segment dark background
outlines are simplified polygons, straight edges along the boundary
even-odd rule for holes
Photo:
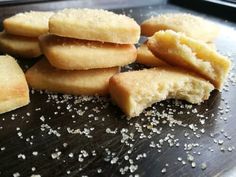
[[[214,91],[209,100],[200,105],[191,105],[184,102],[178,102],[171,100],[155,104],[138,117],[128,121],[117,107],[111,104],[109,97],[76,97],[35,91],[31,91],[31,102],[28,106],[0,115],[0,177],[13,176],[17,172],[22,176],[30,176],[34,174],[39,174],[44,177],[69,176],[102,176],[106,177],[131,176],[155,177],[160,176],[223,176],[227,177],[236,176],[236,155],[234,147],[236,146],[236,104],[235,69],[233,68],[225,88],[222,92]],[[134,18],[139,23],[146,19],[159,14],[171,12],[186,12],[201,16],[206,19],[216,22],[221,27],[221,32],[216,41],[216,47],[223,54],[229,57],[234,63],[236,56],[236,36],[235,23],[227,21],[224,17],[220,18],[207,13],[195,11],[162,1],[147,0],[143,1],[120,1],[116,0],[110,1],[90,1],[60,1],[14,5],[6,5],[0,6],[0,20],[19,12],[33,10],[56,10],[68,7],[82,7],[110,9],[117,13],[123,13]],[[38,59],[29,60],[17,58],[20,64],[24,70],[37,61]],[[137,64],[133,64],[128,67],[124,67],[123,70],[140,69],[145,67]],[[192,162],[187,159],[188,154],[193,156],[197,167],[192,168]],[[68,129],[80,129],[82,133],[73,134],[68,132]],[[52,158],[56,151],[60,153],[59,158]],[[202,164],[206,164],[206,169],[202,169]],[[129,169],[122,175],[121,173],[124,169]],[[166,168],[166,173],[162,173],[163,168]]]

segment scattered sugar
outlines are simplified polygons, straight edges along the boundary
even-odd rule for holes
[[[195,168],[196,167],[196,163],[194,162],[191,163],[192,168]]]
[[[106,133],[111,134],[116,134],[118,129],[117,128],[114,130],[109,129],[111,128],[106,128]]]
[[[16,156],[20,159],[21,159],[25,160],[26,158],[27,157],[23,154],[19,154]]]
[[[102,169],[100,168],[98,168],[97,171],[97,173],[102,173]]]
[[[52,159],[60,159],[60,155],[63,154],[59,151],[52,153],[51,156]]]
[[[230,108],[227,102],[222,98],[218,113],[210,115],[208,108],[204,110],[199,110],[198,106],[187,104],[177,100],[170,100],[151,107],[143,112],[143,118],[138,118],[134,121],[127,121],[127,124],[119,124],[125,116],[121,116],[121,121],[118,122],[119,126],[110,128],[106,122],[110,119],[114,119],[113,114],[103,115],[104,111],[110,106],[110,99],[96,96],[80,96],[62,95],[41,91],[36,91],[31,88],[31,94],[41,94],[47,96],[46,103],[53,106],[55,108],[51,118],[42,114],[39,118],[41,124],[40,130],[59,139],[65,133],[69,136],[74,136],[80,138],[87,138],[92,139],[98,131],[104,132],[104,136],[115,137],[119,137],[116,141],[121,144],[122,148],[117,152],[113,152],[109,145],[102,145],[96,152],[94,147],[86,149],[73,149],[73,153],[66,151],[68,155],[67,158],[61,158],[62,152],[57,149],[51,154],[51,158],[66,162],[69,158],[78,160],[81,166],[77,171],[83,171],[83,164],[87,163],[90,158],[96,158],[102,156],[103,159],[116,169],[117,167],[121,175],[127,175],[134,177],[139,177],[138,171],[139,165],[148,157],[153,155],[149,152],[162,153],[166,148],[176,148],[176,151],[182,150],[187,154],[180,157],[174,157],[178,160],[178,165],[183,165],[189,164],[188,167],[196,168],[199,156],[206,154],[201,150],[206,146],[194,142],[203,136],[209,136],[210,141],[216,144],[212,147],[205,147],[209,150],[206,153],[229,153],[235,150],[234,146],[230,145],[231,136],[226,132],[227,128],[221,130],[217,132],[212,132],[208,128],[210,119],[215,119],[215,121],[221,121],[226,124],[230,119]],[[54,127],[54,123],[49,125],[49,121],[60,117],[60,115],[66,115],[67,118],[73,119],[73,126],[67,127]],[[234,73],[230,73],[229,78],[224,88],[226,94],[229,90],[229,86],[236,85],[236,77]],[[29,143],[34,139],[27,135],[20,127],[16,127],[17,135],[22,140],[26,135],[25,141]],[[12,113],[11,120],[14,120],[19,117],[27,123],[29,123],[28,119],[32,117],[32,113],[27,112],[20,116]],[[148,148],[143,152],[137,151],[137,143],[146,141]],[[167,162],[160,172],[165,174],[169,166],[174,165]],[[198,166],[204,171],[207,167],[206,162],[199,162]],[[64,150],[71,149],[69,140],[68,143],[61,144]],[[106,170],[97,166],[95,170],[99,174]],[[26,156],[23,154],[17,154],[18,159],[26,160]],[[44,111],[43,107],[32,108],[39,113]],[[147,14],[140,14],[140,16],[150,16],[157,13],[153,11]],[[176,136],[179,127],[184,132],[180,134],[180,138]],[[97,105],[92,108],[85,105],[91,102]],[[123,68],[127,70],[133,70],[133,66],[129,65]],[[36,159],[38,155],[38,151],[33,151],[32,154]],[[80,121],[84,116],[87,120],[86,123]],[[38,174],[32,174],[31,177],[42,177]],[[17,177],[21,174],[17,172],[12,176]],[[132,14],[134,10],[130,9],[128,15]],[[69,175],[72,171],[67,169],[66,172]],[[3,145],[0,150],[3,151],[6,149]],[[31,169],[33,173],[37,169],[33,167]],[[191,117],[196,118],[196,121],[191,121]],[[186,116],[190,121],[183,120]],[[126,164],[121,163],[125,160]],[[1,125],[0,130],[4,127]],[[5,121],[4,117],[1,121]],[[149,6],[150,10],[153,7]]]
[[[69,155],[68,155],[71,159],[72,157],[73,159],[74,155],[73,153],[69,153]]]
[[[201,167],[202,170],[205,170],[207,168],[207,164],[206,163],[202,163],[200,167]]]
[[[167,170],[168,169],[164,168],[161,170],[161,174],[162,172],[163,174],[167,172]]]
[[[52,134],[57,136],[58,137],[62,136],[61,135],[57,130],[50,128],[52,127],[47,124],[41,124],[41,131],[46,131],[47,130],[49,135],[51,135]]]
[[[39,155],[38,154],[38,153],[39,152],[35,151],[31,153],[35,156]]]
[[[17,172],[13,174],[13,177],[20,177],[20,173],[18,172]]]
[[[41,177],[41,175],[37,174],[33,174],[29,177]]]

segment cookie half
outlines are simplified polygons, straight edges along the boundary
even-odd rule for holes
[[[11,17],[7,18],[3,21],[3,25],[5,30],[7,33],[17,35],[29,37],[37,37],[43,34],[48,33],[48,23],[49,19],[53,14],[53,12],[32,11],[31,11],[29,12],[19,13]]]
[[[77,95],[96,95],[94,94],[103,95],[108,94],[108,86],[109,78],[120,71],[118,67],[113,68],[99,69],[89,70],[73,71],[69,71],[57,69],[51,66],[46,59],[42,59],[34,65],[29,69],[27,71],[25,75],[28,83],[32,88],[40,90],[45,90],[62,93]]]
[[[124,15],[116,14],[115,13],[100,9],[66,9],[61,11],[60,11],[55,14],[50,18],[49,23],[49,29],[50,33],[55,34],[61,36],[95,41],[108,42],[122,44],[133,44],[138,42],[140,35],[140,26],[131,18]]]
[[[195,39],[201,40],[205,42],[210,42],[214,40],[217,36],[219,32],[219,27],[215,24],[200,17],[189,14],[183,13],[171,13],[169,14],[165,14],[154,17],[151,18],[144,21],[141,25],[141,30],[142,35],[147,36],[151,36],[156,32],[162,30],[171,30],[184,33],[186,35]]]
[[[22,70],[14,58],[8,55],[5,56],[1,55],[0,58],[0,110],[0,114],[3,113],[19,108],[26,105],[30,102],[29,95],[29,91],[25,76]]]
[[[168,64],[154,55],[152,53],[148,48],[145,42],[144,44],[143,44],[138,48],[137,53],[137,57],[136,62],[142,64],[149,66],[155,67],[153,66],[167,66]]]
[[[151,37],[149,39],[147,44],[149,48],[155,56],[159,57],[167,63],[171,65],[181,67],[192,71],[200,75],[211,82],[217,89],[221,90],[224,84],[224,82],[231,68],[231,61],[226,57],[220,54],[205,43],[191,38],[181,33],[177,33],[168,29],[167,31],[161,31],[156,33]]]
[[[137,51],[134,45],[128,44],[118,45],[120,44],[104,43],[94,41],[78,40],[79,39],[66,38],[53,35],[44,35],[40,37],[40,44],[42,51],[47,57],[47,58],[52,65],[58,68],[68,70],[84,70],[98,68],[105,68],[119,66],[123,66],[131,63],[135,61],[137,55]]]
[[[195,75],[183,70],[167,67],[160,67],[156,68],[148,69],[137,71],[133,71],[120,73],[115,75],[110,79],[109,84],[109,88],[111,96],[113,100],[123,111],[129,118],[137,116],[146,108],[150,106],[154,103],[171,98],[176,99],[185,100],[191,103],[200,103],[209,98],[211,91],[215,88],[212,84],[205,80]]]

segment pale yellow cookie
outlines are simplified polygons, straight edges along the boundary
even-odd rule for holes
[[[95,41],[90,41],[61,37],[53,35],[44,35],[40,37],[40,44],[42,51],[47,57],[47,58],[52,65],[58,68],[68,70],[82,70],[98,68],[105,68],[119,66],[123,66],[131,63],[135,61],[137,55],[137,51],[134,45],[128,44],[123,44],[123,45],[108,43],[103,43]]]
[[[43,34],[48,33],[48,21],[51,15],[52,17],[53,13],[53,12],[32,11],[31,11],[29,12],[19,13],[11,17],[7,18],[3,21],[3,24],[5,31],[11,34],[29,37],[38,37],[38,36]]]
[[[28,83],[32,88],[40,90],[45,90],[62,93],[77,95],[96,95],[94,94],[103,95],[108,94],[108,86],[109,78],[113,75],[120,71],[118,67],[101,69],[86,70],[74,71],[69,71],[57,69],[51,66],[46,59],[42,59],[32,67],[26,71],[26,78]]]
[[[156,33],[149,39],[147,44],[149,48],[155,56],[159,57],[171,65],[177,66],[191,70],[199,74],[203,77],[209,80],[217,89],[221,90],[224,84],[224,82],[230,70],[231,66],[231,62],[227,57],[223,56],[218,53],[213,49],[203,42],[193,39],[181,33],[177,33],[168,29],[167,31],[161,31]]]
[[[26,105],[30,102],[29,97],[29,91],[25,76],[22,70],[18,64],[17,63],[15,59],[8,55],[5,56],[1,55],[0,58],[0,114],[3,113],[13,110]]]
[[[177,32],[181,32],[192,38],[204,41],[205,42],[210,42],[214,40],[217,36],[219,32],[219,27],[215,24],[200,17],[189,14],[183,13],[178,13],[174,14],[170,13],[171,14],[165,14],[154,17],[151,18],[144,21],[141,25],[141,30],[142,35],[147,36],[151,36],[156,32],[162,30],[167,30],[169,29]]]
[[[140,35],[140,26],[131,18],[124,15],[115,14],[115,13],[100,9],[67,9],[60,11],[51,17],[49,21],[49,32],[61,36],[74,38],[81,39],[99,41],[104,42],[108,42],[122,44],[133,44],[138,42]]]
[[[109,82],[109,89],[111,96],[113,100],[123,111],[129,118],[137,116],[146,108],[150,106],[154,103],[159,102],[166,99],[176,99],[185,100],[191,103],[200,103],[209,98],[211,92],[215,87],[207,81],[186,71],[168,67],[159,67],[157,68],[147,69],[143,70],[126,72],[114,75]]]
[[[30,58],[37,57],[41,55],[41,51],[39,45],[38,39],[36,38],[32,38],[19,36],[8,34],[5,32],[0,32],[0,52],[5,54],[6,53],[14,56],[18,56],[26,58]]]
[[[154,56],[151,51],[150,51],[145,43],[143,44],[138,48],[137,53],[137,57],[136,62],[142,64],[149,66],[165,66],[169,65],[162,60]]]

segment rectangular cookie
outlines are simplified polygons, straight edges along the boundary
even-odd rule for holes
[[[217,36],[219,32],[219,27],[215,24],[200,17],[185,13],[169,13],[165,14],[161,14],[159,15],[146,20],[141,24],[141,31],[142,35],[147,36],[151,36],[155,34],[155,32],[157,32],[163,30],[172,30],[177,32],[181,32],[190,37],[199,40],[206,42],[212,42]]]
[[[0,58],[0,114],[3,113],[19,108],[26,105],[30,102],[29,95],[29,91],[25,76],[22,70],[15,60],[15,59],[8,55],[5,56],[1,55]]]
[[[37,57],[41,55],[41,50],[40,50],[38,38],[35,38],[20,36],[9,34],[3,31],[4,32],[0,32],[0,52],[5,54],[9,54],[14,56],[26,58],[32,58]]]
[[[147,69],[136,71],[125,72],[117,74],[112,77],[109,82],[109,89],[112,99],[122,110],[129,118],[137,116],[146,108],[150,106],[154,103],[159,102],[166,99],[176,99],[185,100],[193,104],[200,103],[209,98],[211,91],[215,88],[212,84],[205,80],[187,71],[169,67],[159,67],[157,68]]]
[[[133,44],[137,43],[140,37],[140,26],[131,18],[124,15],[114,13],[106,10],[98,9],[65,9],[58,12],[51,17],[49,21],[49,32],[56,35],[80,39],[90,40],[104,42],[108,42],[122,44]]]
[[[57,69],[51,66],[46,59],[42,59],[34,65],[29,69],[27,71],[25,75],[28,83],[32,88],[39,90],[46,90],[55,92],[62,93],[77,95],[96,95],[94,94],[103,95],[108,94],[108,84],[110,77],[119,72],[119,67],[99,69],[87,70],[70,71]]]
[[[110,67],[123,66],[131,63],[135,61],[137,55],[137,51],[135,46],[130,44],[123,44],[123,45],[108,43],[104,43],[96,41],[90,41],[61,37],[48,34],[50,35],[44,35],[40,36],[40,47],[50,63],[52,65],[57,68],[67,70],[84,70],[98,68],[106,68]]]
[[[30,37],[37,37],[43,34],[49,33],[48,32],[48,22],[51,15],[53,15],[53,12],[34,11],[30,11],[30,12],[19,13],[15,15],[5,19],[3,22],[3,25],[6,32],[10,34],[23,36]]]

